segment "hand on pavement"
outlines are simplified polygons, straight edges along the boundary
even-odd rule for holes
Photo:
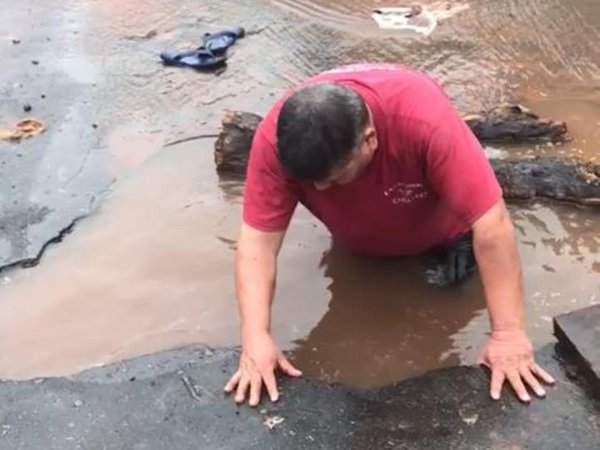
[[[525,332],[520,330],[514,331],[503,331],[493,332],[478,362],[488,366],[492,372],[490,394],[495,401],[499,399],[503,384],[507,379],[521,401],[528,403],[531,399],[526,386],[530,388],[540,397],[545,396],[545,391],[539,382],[538,378],[549,384],[554,383],[554,379],[534,361],[532,345]]]
[[[279,397],[274,371],[278,368],[288,375],[294,377],[298,377],[302,375],[286,358],[266,330],[265,332],[257,332],[244,338],[242,345],[242,352],[240,359],[239,368],[225,386],[224,391],[230,393],[236,390],[235,399],[236,403],[240,404],[245,402],[249,389],[249,406],[256,407],[260,401],[263,382],[271,401],[276,402]]]

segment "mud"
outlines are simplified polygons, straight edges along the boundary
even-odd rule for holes
[[[218,133],[223,109],[240,109],[264,114],[276,97],[295,82],[339,64],[362,61],[401,62],[432,74],[442,83],[461,112],[486,110],[504,102],[521,103],[544,116],[566,120],[574,140],[562,146],[524,147],[516,151],[579,154],[591,159],[598,155],[600,51],[597,46],[600,18],[594,1],[485,0],[442,22],[429,37],[379,30],[369,15],[376,2],[254,1],[193,2],[68,0],[59,5],[29,1],[9,5],[0,17],[0,55],[5,63],[0,79],[0,110],[3,124],[21,121],[26,102],[49,129],[43,134],[19,144],[0,143],[0,267],[36,258],[40,265],[26,270],[6,269],[0,276],[0,376],[20,378],[73,373],[85,368],[189,343],[231,346],[239,344],[232,278],[232,259],[239,222],[241,183],[215,175],[211,139],[194,140],[164,148],[165,144]],[[472,361],[489,328],[477,279],[459,290],[439,291],[421,284],[418,262],[359,259],[331,246],[327,232],[300,208],[283,251],[274,318],[275,336],[309,375],[361,385],[381,385],[437,367]],[[550,316],[598,302],[598,216],[594,210],[536,203],[512,207],[524,263],[529,327],[536,347],[550,341]],[[236,45],[225,72],[218,76],[162,67],[155,57],[165,48],[185,48],[197,44],[202,33],[233,24],[245,26],[250,35]],[[47,245],[80,216],[84,216],[58,245]]]

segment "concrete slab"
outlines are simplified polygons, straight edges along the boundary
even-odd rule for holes
[[[432,372],[421,377],[374,390],[362,390],[310,380],[282,380],[282,400],[277,404],[264,404],[257,409],[238,407],[222,393],[222,384],[237,364],[237,354],[234,350],[208,351],[191,349],[165,352],[86,372],[76,377],[0,383],[0,449],[60,449],[91,448],[116,449],[128,448],[161,449],[305,449],[325,448],[330,449],[378,448],[385,449],[460,448],[480,449],[497,448],[594,449],[600,441],[600,404],[589,398],[582,387],[568,379],[552,346],[547,346],[537,353],[538,361],[550,370],[559,380],[546,399],[524,406],[507,392],[498,403],[488,398],[488,378],[480,368],[459,367]],[[186,382],[193,387],[194,393],[186,386]]]
[[[600,395],[600,305],[593,305],[593,306],[575,311],[559,316],[554,319],[554,332],[561,345],[575,360],[578,364],[579,368],[589,381],[597,395]]]

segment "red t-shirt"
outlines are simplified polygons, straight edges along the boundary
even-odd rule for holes
[[[255,229],[272,232],[285,230],[299,201],[325,224],[336,241],[356,252],[377,255],[399,255],[418,254],[451,240],[468,231],[474,222],[501,199],[501,189],[479,142],[464,122],[440,87],[426,75],[395,65],[363,64],[342,67],[311,78],[302,85],[324,81],[338,83],[354,90],[365,100],[373,115],[379,146],[370,165],[357,179],[346,185],[333,185],[325,191],[318,191],[311,183],[291,178],[280,165],[276,152],[276,127],[278,115],[284,101],[293,90],[276,103],[259,126],[253,141],[247,172],[243,216],[244,222]]]

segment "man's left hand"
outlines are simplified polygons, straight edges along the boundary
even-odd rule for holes
[[[495,400],[499,399],[503,384],[507,379],[521,401],[528,403],[531,399],[526,386],[530,387],[539,397],[545,397],[545,391],[537,378],[549,384],[554,384],[554,378],[550,375],[535,362],[531,342],[524,331],[518,330],[514,331],[499,331],[493,332],[478,362],[488,366],[492,372],[490,395]]]

